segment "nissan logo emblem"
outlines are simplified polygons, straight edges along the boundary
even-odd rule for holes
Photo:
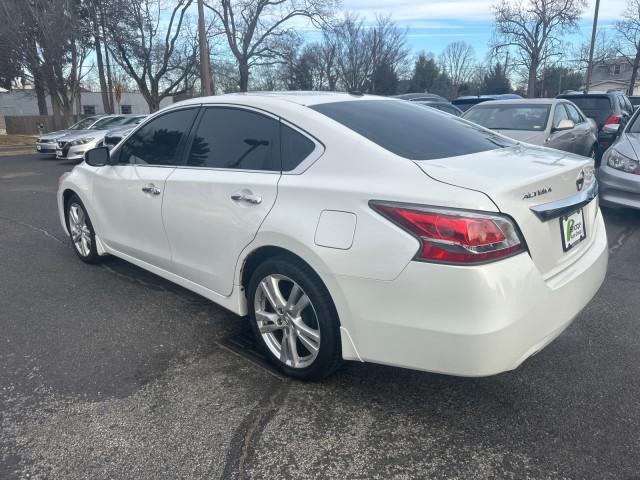
[[[584,170],[581,170],[576,180],[576,186],[578,191],[581,191],[584,185]]]

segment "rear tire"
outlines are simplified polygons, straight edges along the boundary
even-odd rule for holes
[[[86,263],[92,264],[99,263],[104,258],[99,256],[96,247],[95,232],[88,214],[82,202],[77,195],[73,194],[67,201],[65,207],[65,216],[67,228],[72,244],[74,250],[80,259]]]
[[[256,268],[249,281],[247,297],[251,327],[259,344],[271,363],[284,374],[302,380],[320,379],[331,374],[343,363],[338,315],[329,293],[319,277],[306,265],[287,256],[278,256],[265,261]]]

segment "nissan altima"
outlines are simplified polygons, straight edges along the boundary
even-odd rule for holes
[[[329,375],[345,360],[372,362],[462,376],[487,376],[514,369],[558,336],[590,301],[603,281],[607,266],[607,237],[599,207],[592,159],[522,144],[469,122],[401,100],[362,95],[298,92],[239,94],[194,99],[175,104],[149,117],[111,151],[104,146],[86,152],[85,161],[60,179],[58,202],[60,219],[80,260],[94,264],[107,255],[119,257],[202,295],[248,320],[259,344],[274,365],[288,375],[305,380]]]

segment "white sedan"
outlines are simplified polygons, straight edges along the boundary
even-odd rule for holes
[[[592,159],[520,144],[469,122],[400,100],[350,94],[297,92],[238,94],[188,100],[151,115],[110,152],[105,146],[86,152],[85,161],[61,178],[58,196],[59,216],[79,258],[93,264],[110,253],[189,289],[248,319],[258,340],[272,362],[286,374],[302,379],[319,378],[333,372],[345,358],[464,376],[484,376],[514,369],[560,334],[592,298],[603,281],[607,266],[607,237],[598,204]]]

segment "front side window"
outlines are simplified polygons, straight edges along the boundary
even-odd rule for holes
[[[546,105],[518,104],[503,104],[493,105],[490,103],[485,103],[477,106],[467,112],[464,116],[464,118],[487,128],[499,130],[522,130],[543,131],[546,126],[550,107]]]
[[[179,148],[186,136],[197,113],[195,108],[172,111],[157,117],[145,125],[132,135],[122,147],[120,151],[119,163],[167,166],[180,164]]]
[[[444,115],[414,103],[397,100],[367,100],[363,99],[313,105],[310,108],[336,121],[392,153],[412,160],[427,160],[464,155],[516,145],[516,142],[453,116]]]
[[[236,108],[220,107],[213,107],[206,109],[200,121],[187,158],[187,166],[199,167],[272,171],[280,171],[279,133],[279,121],[256,112]]]

